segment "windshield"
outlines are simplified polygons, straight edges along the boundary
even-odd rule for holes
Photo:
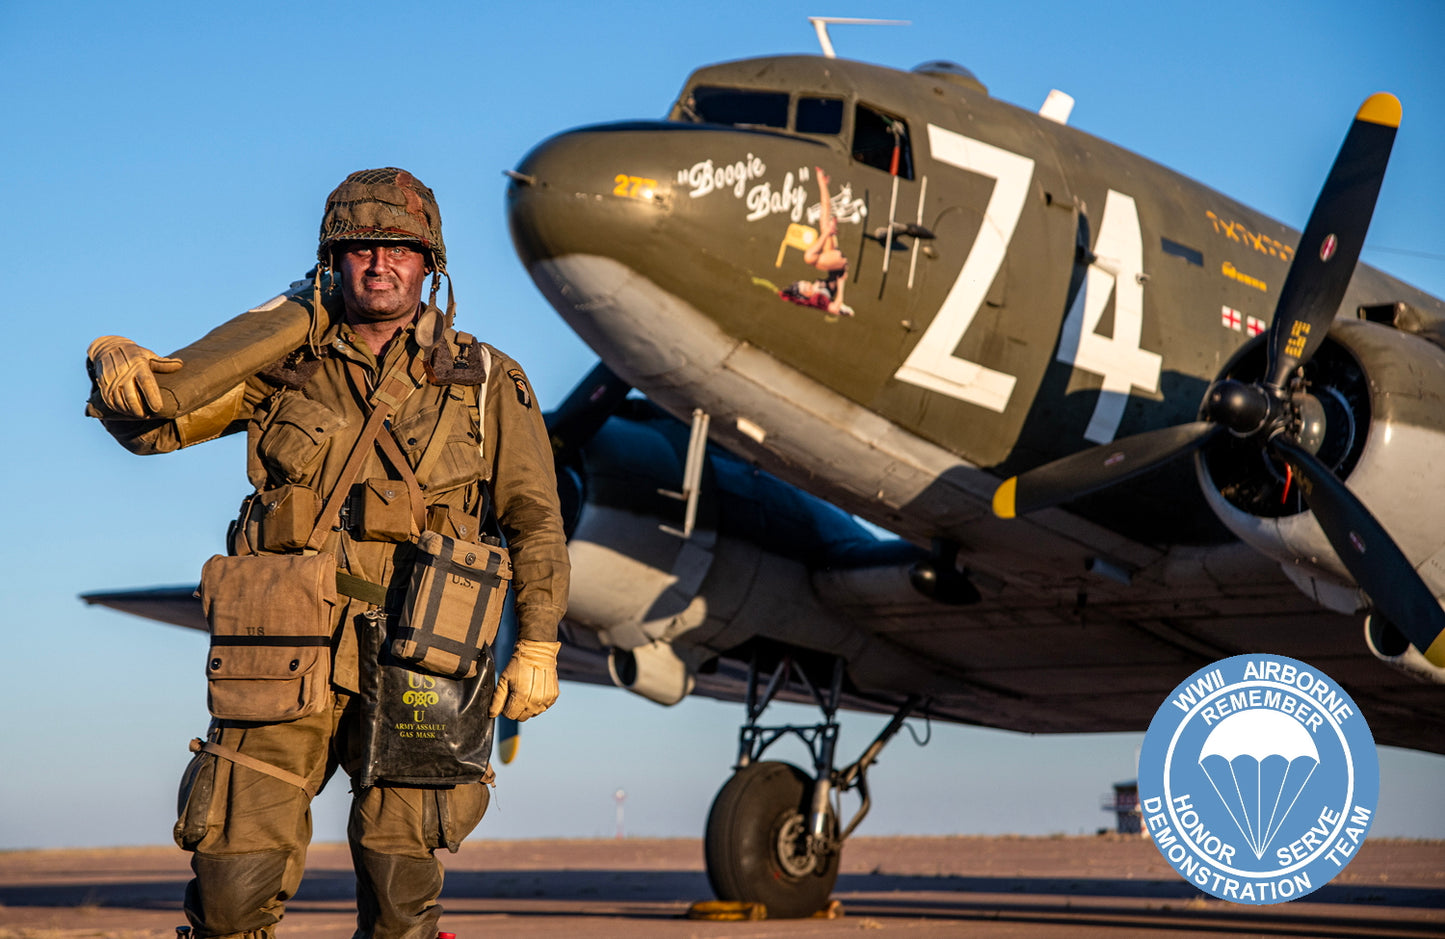
[[[787,127],[789,97],[788,93],[746,90],[709,86],[699,86],[694,88],[682,107],[682,118],[696,122],[740,126]]]

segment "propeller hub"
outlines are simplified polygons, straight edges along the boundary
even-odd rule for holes
[[[1247,437],[1259,432],[1269,424],[1275,399],[1259,386],[1230,379],[1225,379],[1215,383],[1207,393],[1204,410],[1207,419],[1222,424],[1236,436]]]

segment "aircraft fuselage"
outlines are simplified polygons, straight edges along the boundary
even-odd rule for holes
[[[807,56],[722,63],[693,73],[666,121],[585,127],[554,137],[527,155],[509,189],[510,218],[518,252],[560,313],[622,375],[677,414],[702,405],[723,416],[719,432],[787,479],[819,489],[842,505],[913,537],[926,536],[905,505],[869,506],[889,488],[873,477],[849,478],[854,460],[805,466],[786,414],[677,392],[704,358],[722,369],[735,350],[762,352],[787,373],[788,387],[774,390],[810,412],[834,411],[833,395],[975,468],[1005,474],[1134,432],[1191,420],[1206,388],[1241,345],[1266,330],[1299,233],[1185,177],[1080,131],[993,99],[963,70],[904,73],[860,63]],[[1213,524],[1198,498],[1180,500],[1182,467],[1121,494],[1098,497],[1094,518],[1140,518],[1130,533],[1149,537],[1150,500],[1166,506],[1175,538],[1205,537]],[[1340,310],[1351,317],[1359,306],[1403,301],[1445,317],[1445,304],[1362,265]],[[837,226],[831,253],[808,250],[827,239],[828,215]],[[823,421],[856,424],[851,408]]]

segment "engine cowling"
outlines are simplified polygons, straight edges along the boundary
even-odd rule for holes
[[[1445,468],[1445,350],[1418,336],[1366,321],[1338,321],[1314,359],[1304,368],[1304,395],[1319,403],[1313,419],[1323,414],[1323,434],[1317,455],[1342,479],[1388,531],[1437,597],[1445,595],[1445,501],[1438,498],[1440,478]],[[1331,609],[1350,613],[1367,605],[1306,504],[1298,481],[1256,444],[1225,436],[1196,455],[1196,465],[1207,501],[1226,526],[1242,540],[1279,563],[1300,588]],[[1264,370],[1266,335],[1240,349],[1221,377],[1256,382]]]

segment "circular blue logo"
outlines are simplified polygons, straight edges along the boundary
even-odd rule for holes
[[[1370,730],[1351,697],[1322,671],[1285,656],[1257,654],[1231,657],[1202,668],[1179,685],[1155,714],[1141,748],[1138,787],[1143,826],[1165,859],[1181,876],[1214,897],[1239,903],[1268,904],[1297,899],[1323,886],[1353,858],[1373,821],[1379,793],[1378,756]]]

